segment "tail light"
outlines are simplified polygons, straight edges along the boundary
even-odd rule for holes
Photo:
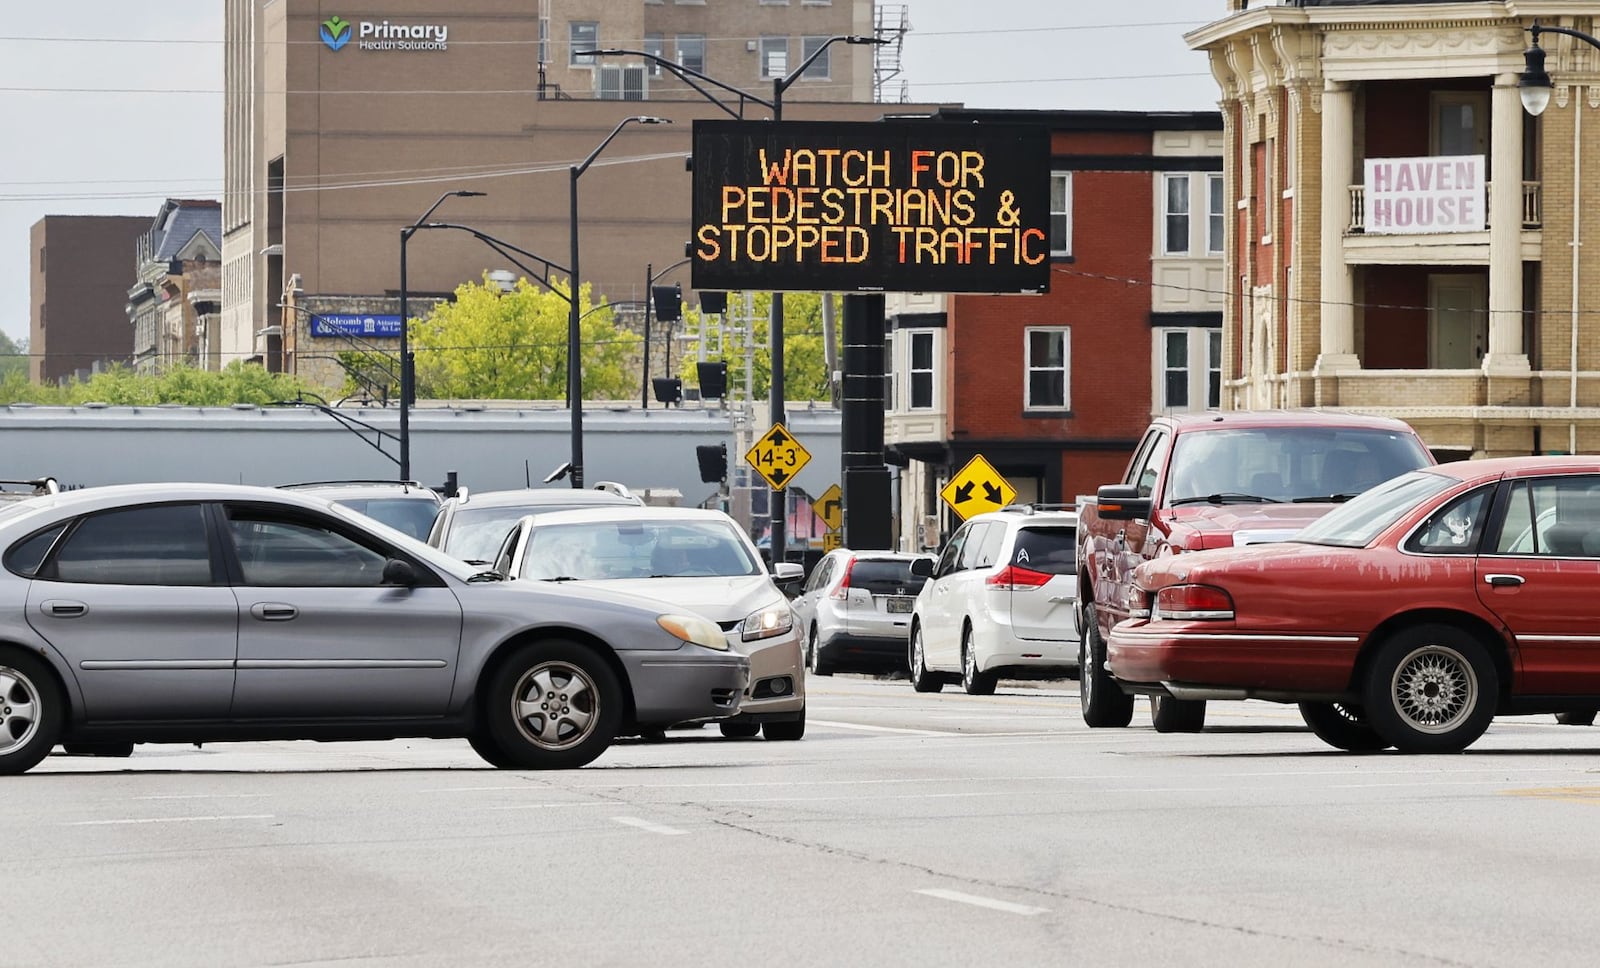
[[[851,574],[857,559],[851,558],[846,562],[842,576],[838,584],[829,595],[830,599],[842,601],[848,600],[848,593],[851,586]]]
[[[1161,588],[1156,594],[1152,620],[1167,619],[1185,621],[1208,620],[1231,620],[1235,619],[1234,604],[1230,595],[1223,589],[1210,585],[1184,584]]]
[[[1029,591],[1044,585],[1052,579],[1052,575],[1013,565],[1009,565],[1000,571],[986,579],[985,583],[992,588],[1015,591]]]

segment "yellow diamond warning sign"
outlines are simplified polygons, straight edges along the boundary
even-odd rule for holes
[[[797,473],[810,461],[811,455],[787,430],[782,424],[774,424],[745,455],[746,463],[774,489],[783,490]]]
[[[1016,496],[1015,490],[982,455],[976,455],[958,472],[941,491],[941,497],[957,515],[964,519],[980,513],[999,510],[1012,502]]]

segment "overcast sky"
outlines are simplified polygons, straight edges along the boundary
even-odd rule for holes
[[[8,135],[0,140],[0,329],[16,339],[28,335],[29,227],[48,214],[153,214],[164,197],[220,197],[222,160],[222,5],[220,0],[174,0],[161,4],[130,0],[73,0],[23,5],[27,13],[0,26],[0,111]],[[1224,0],[1120,0],[1111,4],[1081,0],[907,0],[911,31],[903,45],[902,75],[908,100],[951,102],[986,108],[1207,110],[1215,108],[1216,93],[1202,56],[1188,51],[1180,35],[1225,13]],[[899,86],[892,82],[888,99],[898,100]]]

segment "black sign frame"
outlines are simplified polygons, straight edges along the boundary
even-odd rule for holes
[[[770,291],[1044,293],[1050,288],[1050,136],[1045,126],[896,120],[875,123],[696,120],[694,124],[691,278],[694,289]]]

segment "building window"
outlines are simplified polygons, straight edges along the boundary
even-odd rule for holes
[[[697,34],[687,34],[676,37],[677,63],[683,67],[690,70],[703,73],[705,69],[705,36]]]
[[[598,31],[599,23],[590,21],[570,21],[569,26],[569,65],[580,67],[592,66],[595,58],[591,55],[581,57],[576,51],[597,49],[599,45]]]
[[[39,309],[39,327],[41,331],[45,329],[47,325],[47,302],[41,302]]]
[[[831,80],[831,48],[825,48],[828,37],[802,37],[802,63],[821,48],[822,52],[803,72],[802,80]]]
[[[764,78],[781,78],[787,75],[788,69],[787,53],[788,45],[788,36],[764,36],[759,39],[760,76]]]
[[[1072,249],[1072,177],[1070,172],[1051,172],[1050,234],[1052,256],[1070,256]]]
[[[1069,385],[1070,345],[1069,341],[1070,329],[1066,327],[1030,328],[1025,330],[1026,376],[1024,405],[1026,410],[1067,410],[1070,404]]]
[[[541,17],[538,21],[538,61],[541,66],[549,63],[548,41],[549,35],[549,18]]]
[[[645,33],[643,39],[642,50],[647,53],[665,59],[665,44],[664,35],[660,33]],[[662,68],[660,64],[651,60],[645,65],[650,77],[660,77],[662,73]]]
[[[46,246],[41,246],[39,250],[39,270],[41,273],[45,272],[46,266]]]
[[[1163,252],[1167,254],[1188,254],[1190,247],[1190,176],[1186,174],[1166,174],[1164,178],[1163,239]]]
[[[1156,330],[1156,343],[1159,397],[1157,407],[1161,410],[1214,409],[1220,407],[1222,333],[1219,329],[1191,327]]]
[[[909,409],[932,409],[934,405],[934,333],[930,331],[907,331],[909,342]]]
[[[1207,254],[1220,255],[1224,251],[1225,223],[1224,209],[1225,189],[1224,176],[1219,173],[1207,175],[1208,199],[1207,226]]]

